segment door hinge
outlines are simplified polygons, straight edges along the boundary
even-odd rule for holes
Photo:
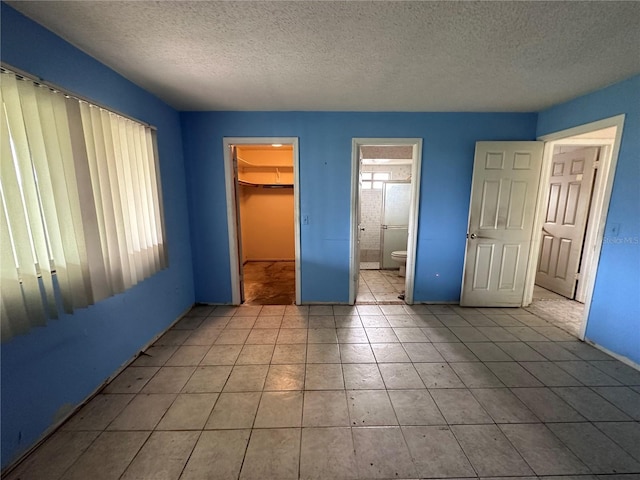
[[[580,273],[576,273],[575,276],[575,280],[580,280],[581,275]]]
[[[598,160],[593,163],[593,167],[594,169],[598,169],[600,165],[600,161]]]

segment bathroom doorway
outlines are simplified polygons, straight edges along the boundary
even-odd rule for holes
[[[300,303],[299,292],[299,197],[297,189],[298,153],[297,138],[225,138],[224,142],[230,255],[230,267],[233,304],[278,305]]]
[[[350,303],[412,303],[413,285],[413,269],[415,254],[415,236],[417,221],[418,192],[421,143],[420,139],[353,139],[352,195],[352,237]]]

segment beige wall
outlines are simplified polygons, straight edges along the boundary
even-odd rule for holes
[[[243,261],[270,260],[294,260],[295,256],[294,212],[294,203],[293,188],[280,188],[274,189],[240,186],[240,210],[243,250]]]

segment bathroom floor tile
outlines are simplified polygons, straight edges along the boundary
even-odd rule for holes
[[[352,426],[363,427],[377,425],[399,425],[387,392],[383,390],[353,390],[347,392],[347,400],[351,424]]]
[[[428,391],[425,389],[420,390],[392,390],[388,392],[393,407],[400,425],[442,425],[446,424],[444,419]]]

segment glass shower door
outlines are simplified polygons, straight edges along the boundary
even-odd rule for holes
[[[391,255],[392,251],[406,251],[407,247],[410,203],[411,201],[411,181],[386,181],[383,185],[383,198],[382,213],[381,236],[381,252],[380,269],[398,268],[398,264],[392,260]]]

